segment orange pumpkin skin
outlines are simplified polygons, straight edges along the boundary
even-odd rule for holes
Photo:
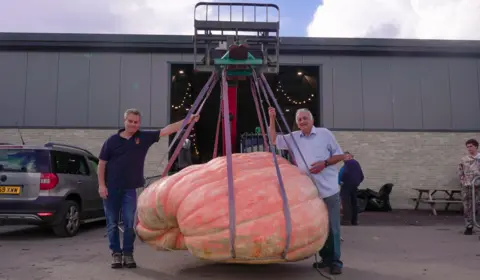
[[[288,199],[291,216],[292,229],[289,249],[285,259],[281,257],[286,244],[286,233],[285,220],[279,184],[271,152],[255,152],[232,155],[235,196],[236,222],[236,233],[235,244],[236,258],[232,258],[230,250],[228,188],[226,162],[226,157],[218,157],[204,164],[190,166],[171,176],[162,178],[149,186],[139,195],[137,210],[138,222],[136,228],[139,238],[157,250],[189,250],[192,255],[198,258],[218,262],[228,262],[256,264],[298,261],[312,256],[322,248],[327,238],[328,230],[328,215],[326,206],[318,194],[316,187],[307,175],[301,173],[299,169],[280,156],[277,157]]]

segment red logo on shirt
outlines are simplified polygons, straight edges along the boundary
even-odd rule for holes
[[[136,137],[135,140],[135,142],[137,145],[140,144],[140,140],[139,137]]]

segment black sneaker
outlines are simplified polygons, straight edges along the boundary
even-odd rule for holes
[[[326,262],[320,261],[322,262],[314,262],[313,264],[313,268],[322,269],[330,266],[331,265],[324,263]]]
[[[120,268],[122,268],[122,254],[120,253],[116,253],[112,254],[113,259],[112,261],[111,268],[115,269]]]
[[[123,256],[123,265],[128,268],[136,268],[136,263],[134,259],[133,255],[129,254]]]
[[[465,235],[473,235],[473,228],[472,226],[468,226],[465,231],[464,234]]]
[[[342,268],[337,266],[332,266],[330,269],[330,274],[333,275],[337,275],[342,274]]]

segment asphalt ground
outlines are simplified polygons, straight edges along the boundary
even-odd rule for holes
[[[56,238],[50,231],[33,227],[20,227],[0,226],[0,279],[16,280],[123,279],[166,279],[170,280],[197,279],[273,279],[277,280],[290,279],[306,280],[311,279],[325,279],[312,266],[313,259],[294,263],[256,266],[252,265],[231,265],[213,264],[196,260],[187,252],[157,252],[139,241],[136,242],[136,252],[137,268],[114,270],[110,268],[110,257],[107,240],[105,236],[105,224],[101,222],[83,226],[80,233],[72,238]],[[342,227],[342,258],[345,266],[343,275],[336,275],[335,279],[375,280],[432,279],[445,279],[480,280],[480,242],[478,233],[472,236],[463,236],[463,217],[458,213],[439,213],[439,216],[432,216],[430,211],[413,211],[403,210],[390,213],[362,213],[360,217],[360,225],[355,227],[347,226]]]

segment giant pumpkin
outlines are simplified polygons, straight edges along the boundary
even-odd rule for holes
[[[255,152],[232,155],[233,169],[236,224],[235,241],[234,246],[236,255],[233,259],[230,251],[229,222],[229,207],[226,157],[218,157],[204,164],[190,166],[175,174],[161,179],[149,185],[138,198],[136,231],[140,239],[158,250],[189,250],[192,255],[198,258],[217,262],[258,264],[297,261],[310,257],[323,247],[328,233],[328,218],[326,206],[319,196],[316,188],[307,175],[301,173],[299,169],[280,156],[277,157],[288,200],[291,219],[291,231],[289,248],[284,258],[282,254],[286,245],[286,220],[283,210],[283,202],[279,189],[279,183],[271,152]]]

